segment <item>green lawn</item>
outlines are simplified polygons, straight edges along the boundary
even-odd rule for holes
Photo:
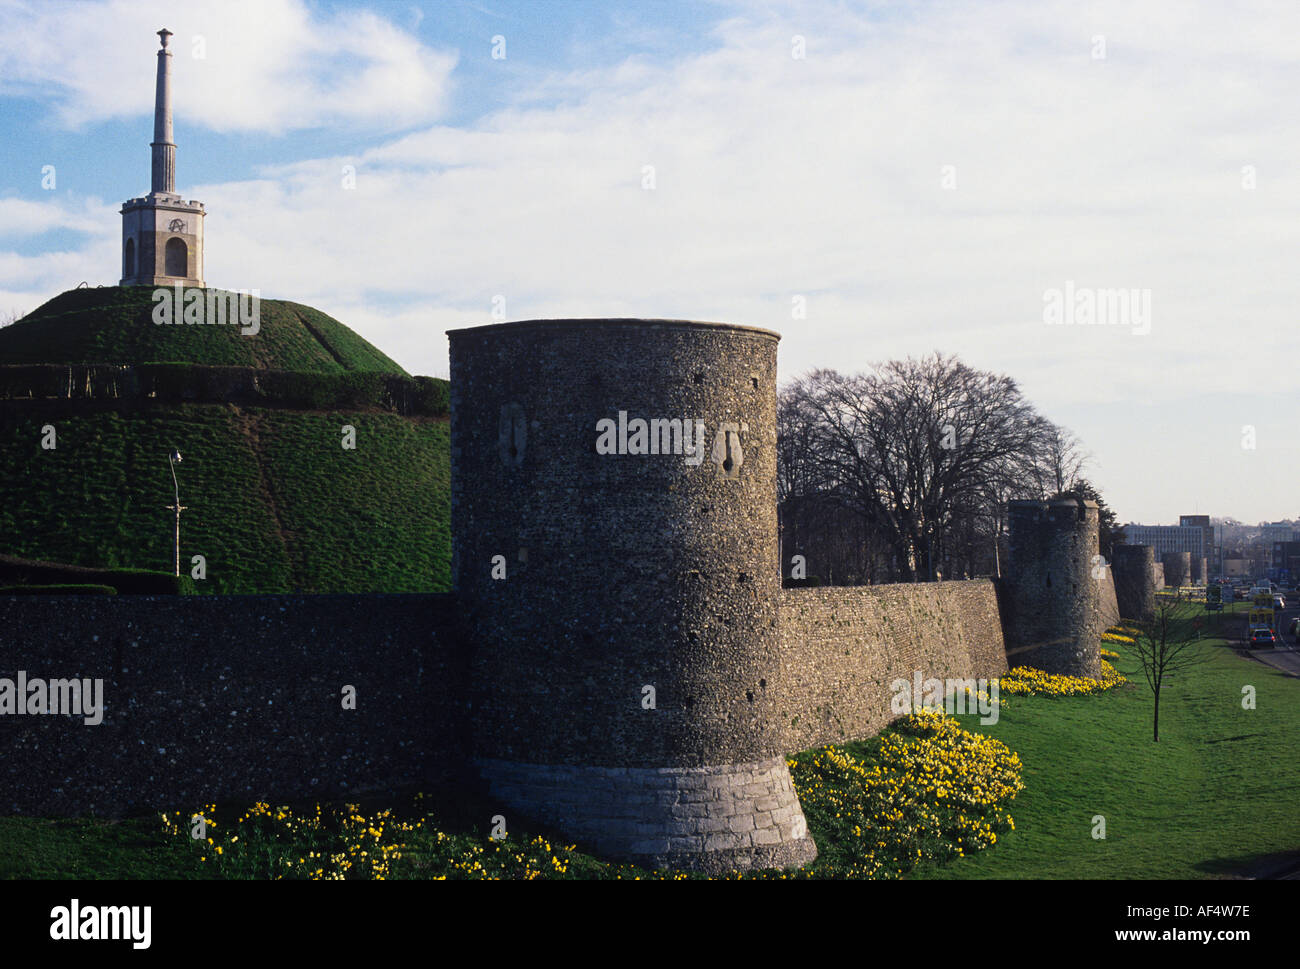
[[[122,821],[101,821],[81,819],[54,820],[3,816],[0,820],[0,878],[70,879],[87,880],[110,879],[170,879],[202,877],[202,873],[182,852],[159,836],[157,820],[139,818]]]
[[[1234,654],[1221,640],[1208,640],[1196,650],[1205,662],[1167,684],[1161,706],[1160,742],[1152,742],[1152,697],[1130,647],[1109,646],[1122,656],[1116,667],[1133,682],[1098,696],[1057,699],[1011,697],[996,725],[980,726],[977,717],[961,716],[964,728],[996,737],[1021,754],[1026,788],[1011,806],[1016,828],[992,850],[951,866],[920,868],[911,878],[1122,879],[1222,877],[1268,854],[1300,850],[1300,680]],[[1256,689],[1256,710],[1242,709],[1242,688],[1248,684]],[[1093,815],[1105,816],[1106,840],[1092,837]],[[1209,617],[1207,631],[1224,621]]]

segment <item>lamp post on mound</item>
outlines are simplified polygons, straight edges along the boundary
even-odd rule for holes
[[[175,561],[175,575],[179,577],[179,549],[180,515],[187,507],[180,504],[177,478],[175,472],[175,464],[182,462],[182,456],[178,450],[172,449],[169,455],[169,465],[171,469],[174,485],[175,500],[174,505],[166,506],[170,510],[175,510],[175,537],[174,541]]]

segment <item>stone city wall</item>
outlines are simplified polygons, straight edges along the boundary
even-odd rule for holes
[[[66,678],[102,679],[103,721],[91,726],[80,716],[3,713],[0,722],[0,813],[119,816],[140,812],[184,809],[215,801],[338,797],[433,782],[453,776],[465,746],[466,696],[461,650],[452,648],[451,599],[447,595],[217,596],[0,596],[0,680]],[[355,686],[355,709],[343,709],[343,687]]]
[[[781,662],[787,694],[776,713],[784,730],[784,749],[792,751],[870,737],[896,717],[891,711],[892,683],[901,678],[912,684],[916,670],[925,678],[996,678],[1008,670],[995,584],[990,578],[964,581],[855,587],[783,589],[780,606]]]

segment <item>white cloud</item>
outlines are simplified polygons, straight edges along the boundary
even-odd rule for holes
[[[36,203],[16,198],[0,198],[0,316],[16,311],[25,313],[57,294],[83,281],[94,284],[116,284],[120,257],[120,226],[117,206],[108,205],[98,198],[80,198],[64,193]],[[58,233],[56,245],[26,246],[30,251],[19,251],[11,247],[38,239],[48,233]]]
[[[96,235],[114,234],[111,224],[106,222],[106,217],[112,210],[97,199],[78,199],[66,197],[54,197],[50,201],[34,202],[18,198],[0,198],[0,239],[12,240],[17,238],[42,234],[53,230],[64,229]]]
[[[337,123],[387,130],[435,120],[445,108],[456,54],[430,48],[389,21],[367,10],[318,11],[299,0],[199,0],[181,7],[165,0],[114,0],[100,4],[18,1],[0,7],[0,94],[24,93],[54,100],[60,122],[74,128],[88,122],[153,113],[153,88],[140,80],[158,46],[151,34],[164,26],[173,31],[173,91],[187,121],[222,131],[286,132]]]

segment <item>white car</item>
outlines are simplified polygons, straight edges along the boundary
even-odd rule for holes
[[[1285,610],[1286,606],[1284,598],[1280,595],[1273,595],[1273,607],[1275,611]]]

